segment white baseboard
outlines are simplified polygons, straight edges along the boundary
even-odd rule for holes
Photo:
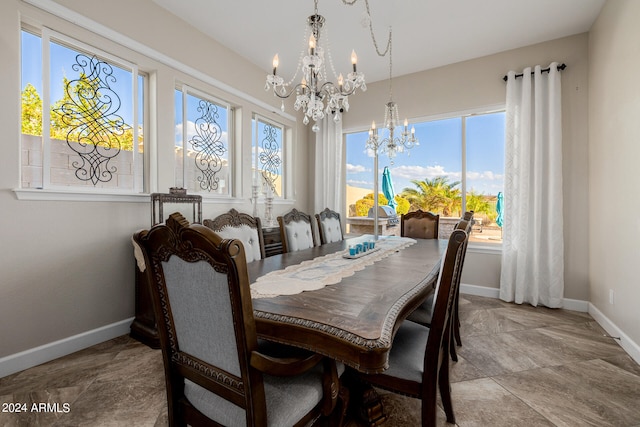
[[[488,287],[461,283],[460,288],[461,293],[498,299],[500,290],[497,288]],[[563,301],[563,308],[569,310],[583,312],[589,312],[589,301],[570,299],[565,298]]]
[[[569,310],[589,313],[599,325],[612,337],[619,337],[620,339],[616,340],[630,357],[640,364],[640,345],[637,344],[591,303],[587,301],[581,300],[569,299],[565,298],[563,301],[563,308]],[[460,284],[460,293],[499,299],[499,289],[481,286],[466,284]]]
[[[632,358],[640,365],[640,346],[621,330],[607,317],[590,302],[588,312],[601,327],[612,337],[619,337],[620,339],[615,340],[629,355]]]
[[[589,311],[589,307],[590,303],[588,301],[571,299],[563,298],[563,304],[562,308],[564,309],[581,312],[588,313]]]
[[[0,378],[10,375],[15,373],[41,364],[117,337],[128,334],[133,318],[130,318],[73,336],[69,337],[37,347],[18,353],[0,358]]]
[[[499,298],[499,288],[494,288],[488,287],[475,285],[460,283],[460,292],[464,294],[469,294],[471,295],[487,297],[496,299]]]

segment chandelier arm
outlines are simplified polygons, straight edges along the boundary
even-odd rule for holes
[[[305,89],[307,90],[311,89],[308,86],[301,83],[299,83],[292,87],[288,93],[283,94],[279,93],[276,89],[276,87],[274,87],[274,95],[282,99],[285,99],[290,97],[296,89],[300,87]],[[283,88],[286,85],[282,85]]]
[[[335,89],[335,93],[340,95],[343,96],[349,96],[356,92],[356,88],[355,87],[349,91],[345,92],[343,90],[339,90],[339,88],[336,88],[335,84],[331,82],[325,82],[325,83],[321,85],[316,94],[323,92],[330,94],[331,94],[331,90],[326,87],[331,87]]]

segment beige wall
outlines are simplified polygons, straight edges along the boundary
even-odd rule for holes
[[[588,171],[587,152],[587,96],[588,38],[586,33],[429,70],[393,79],[393,96],[399,107],[401,118],[407,117],[411,120],[447,113],[460,112],[500,104],[504,105],[506,85],[502,78],[509,70],[519,71],[528,66],[541,65],[546,66],[553,61],[564,62],[568,67],[562,72],[564,209],[565,231],[565,299],[589,300],[589,292],[587,280],[588,258],[587,209],[588,204],[587,175]],[[348,130],[363,130],[370,126],[372,120],[379,122],[383,120],[383,108],[388,99],[388,81],[368,85],[368,91],[350,98],[351,107],[344,120],[344,128]],[[499,284],[500,254],[477,253],[470,247],[462,279],[463,283],[498,288]],[[395,49],[405,54],[405,47],[399,46]]]
[[[640,159],[640,81],[637,76],[640,65],[640,27],[637,22],[640,15],[640,2],[633,0],[608,0],[589,35],[589,94],[589,181],[590,195],[589,212],[590,222],[589,267],[590,299],[593,305],[614,323],[636,343],[640,343],[640,311],[637,306],[640,301],[640,278],[639,274],[640,254],[638,243],[640,239],[640,180],[638,172],[638,163]],[[615,224],[607,226],[604,220],[613,216]],[[609,303],[609,291],[614,291],[614,305]]]
[[[501,78],[508,70],[560,60],[569,66],[562,74],[563,104],[565,223],[565,298],[590,301],[628,333],[635,342],[640,342],[639,320],[636,306],[640,293],[634,267],[640,261],[636,243],[640,234],[639,203],[635,163],[640,153],[637,117],[640,113],[640,92],[635,74],[640,61],[640,30],[632,19],[640,15],[640,1],[609,1],[590,35],[583,34],[394,79],[394,98],[399,104],[401,115],[412,119],[504,103],[505,85]],[[4,62],[0,72],[0,91],[4,96],[0,108],[1,146],[6,155],[0,161],[0,239],[0,358],[133,317],[133,260],[129,241],[132,231],[150,225],[148,202],[119,202],[19,201],[12,190],[19,183],[19,30],[20,14],[45,23],[51,22],[90,43],[99,37],[53,17],[19,0],[0,1],[0,55]],[[62,4],[157,51],[250,96],[255,102],[212,86],[213,91],[236,103],[243,112],[257,111],[273,117],[280,104],[263,90],[264,73],[147,0],[114,0],[108,8],[97,7],[97,0],[58,0]],[[158,169],[153,171],[151,191],[164,191],[173,184],[173,111],[173,90],[175,79],[191,79],[159,61],[143,59],[143,65],[153,72],[157,90],[150,101],[159,108],[152,119],[150,129],[154,144],[152,154],[158,161]],[[369,84],[369,90],[350,98],[351,108],[344,120],[345,129],[366,129],[373,118],[380,122],[387,96],[387,82]],[[299,123],[294,125],[296,206],[308,210],[313,202],[308,192],[313,186],[306,170],[314,168],[307,148],[310,131]],[[499,255],[469,252],[463,282],[496,288],[499,275]],[[603,206],[610,212],[627,217],[627,229],[602,226]],[[242,176],[241,199],[231,206],[249,211],[249,173]],[[228,209],[231,205],[204,203],[204,216],[213,216]],[[250,144],[250,123],[239,123],[242,148]],[[609,288],[615,291],[615,305],[608,305]],[[241,159],[244,171],[249,170],[250,157]],[[276,214],[289,209],[292,205],[277,205]]]
[[[12,189],[19,187],[20,79],[19,52],[21,16],[31,22],[46,24],[90,44],[108,46],[111,52],[131,59],[124,47],[18,0],[3,0],[0,4],[0,57],[4,59],[0,72],[0,91],[3,95],[0,107],[0,145],[2,152],[0,175],[0,358],[122,321],[134,316],[134,265],[130,240],[133,231],[150,226],[150,209],[148,199],[144,198],[139,202],[41,201],[18,200]],[[230,93],[209,83],[203,85],[215,95],[236,104],[245,119],[238,124],[241,152],[250,153],[251,135],[251,113],[256,111],[269,117],[277,117],[281,105],[272,95],[264,91],[264,72],[167,13],[149,0],[114,0],[105,9],[99,1],[65,0],[58,3],[82,14],[95,21],[207,76],[252,97],[249,101],[236,92]],[[150,59],[145,52],[137,52],[133,59],[152,76],[151,104],[158,107],[153,111],[149,130],[151,155],[158,160],[158,167],[152,171],[150,190],[166,192],[174,184],[173,165],[173,92],[176,80],[193,82],[197,80],[159,60]],[[304,173],[307,160],[306,128],[287,119],[294,127],[294,150],[296,205],[305,207],[308,203],[308,176]],[[251,158],[246,154],[241,160],[246,175],[238,177],[241,185],[237,199],[232,203],[204,203],[203,210],[204,217],[212,217],[232,207],[250,212]],[[292,208],[290,203],[276,205],[276,214]]]

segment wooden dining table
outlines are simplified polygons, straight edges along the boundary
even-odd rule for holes
[[[446,251],[447,240],[418,239],[415,243],[405,248],[393,252],[388,256],[335,283],[316,290],[265,298],[252,298],[258,336],[263,338],[306,349],[325,355],[364,373],[380,373],[388,367],[388,358],[394,335],[401,322],[433,292],[439,271],[441,259]],[[294,252],[278,255],[249,263],[248,268],[250,283],[267,273],[338,251],[347,251],[349,246],[360,241],[369,240],[368,235]]]

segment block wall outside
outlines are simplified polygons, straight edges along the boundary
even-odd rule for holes
[[[51,139],[50,160],[50,181],[52,187],[83,187],[90,188],[95,186],[91,180],[85,181],[76,177],[77,168],[73,165],[82,161],[78,153],[73,150],[66,141]],[[133,151],[122,150],[113,158],[109,162],[109,169],[115,168],[112,178],[106,182],[98,182],[95,188],[101,188],[119,190],[134,190],[134,170],[137,174],[135,181],[142,192],[143,168],[143,153],[139,153],[136,157],[136,167],[134,167]],[[43,174],[42,170],[43,164],[42,137],[22,134],[21,161],[21,188],[43,188]]]

